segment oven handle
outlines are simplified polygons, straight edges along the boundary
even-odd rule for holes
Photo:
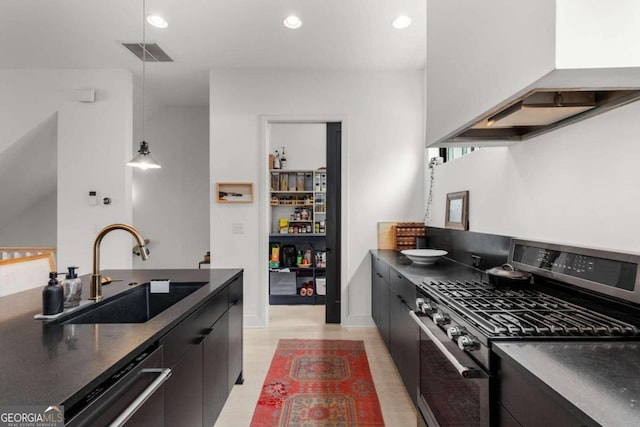
[[[150,373],[159,374],[157,378],[119,415],[110,425],[110,427],[120,427],[130,419],[135,413],[151,396],[171,375],[172,371],[168,368],[165,369],[161,368],[150,368],[141,370],[141,373]]]
[[[486,375],[482,370],[462,365],[450,351],[445,346],[438,338],[420,319],[413,310],[408,311],[410,316],[420,328],[431,340],[446,358],[454,367],[463,378],[476,378],[485,377]]]

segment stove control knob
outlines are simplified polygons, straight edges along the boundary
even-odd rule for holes
[[[454,340],[458,340],[458,338],[464,335],[468,334],[468,333],[465,327],[455,325],[457,326],[452,326],[447,329],[447,334],[449,338]]]
[[[464,351],[472,351],[478,349],[480,344],[478,340],[475,336],[468,334],[459,337],[457,341],[459,348]]]
[[[418,298],[416,301],[416,305],[418,309],[419,312],[425,314],[429,314],[435,311],[436,310],[431,301],[423,299],[424,298]]]
[[[440,325],[444,325],[450,323],[450,318],[448,314],[440,312],[437,312],[433,314],[432,319],[435,324]]]

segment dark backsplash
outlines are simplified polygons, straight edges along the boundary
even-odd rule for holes
[[[458,230],[429,227],[425,227],[426,231],[426,247],[434,249],[442,249],[449,252],[448,257],[464,264],[468,265],[472,265],[472,254],[477,255],[481,257],[480,265],[479,269],[484,270],[501,265],[507,262],[511,237],[505,236]]]

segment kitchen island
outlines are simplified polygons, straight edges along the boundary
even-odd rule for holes
[[[114,324],[109,323],[93,324],[55,324],[34,320],[34,315],[41,313],[42,289],[33,289],[0,298],[0,341],[2,345],[0,356],[0,405],[65,405],[65,409],[73,406],[104,381],[130,362],[148,347],[158,345],[162,338],[201,308],[220,296],[224,296],[224,313],[234,304],[240,311],[233,311],[236,321],[227,328],[232,332],[239,337],[226,335],[230,348],[238,349],[238,339],[240,354],[229,358],[240,371],[234,375],[234,380],[242,380],[241,365],[242,269],[222,269],[186,270],[104,270],[102,275],[112,277],[112,283],[102,287],[105,300],[152,279],[168,279],[172,282],[205,283],[195,291],[144,323]],[[83,299],[89,295],[89,276],[83,276]],[[236,300],[231,301],[232,294]]]

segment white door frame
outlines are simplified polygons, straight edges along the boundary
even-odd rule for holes
[[[348,209],[348,182],[348,115],[260,115],[260,138],[259,163],[260,167],[259,174],[260,178],[258,187],[259,219],[259,252],[265,256],[259,260],[266,265],[267,255],[269,251],[269,236],[270,224],[269,205],[270,199],[269,190],[270,176],[268,166],[268,159],[270,136],[270,125],[281,123],[309,124],[317,123],[338,122],[342,123],[341,134],[341,159],[341,222],[343,231],[347,229]],[[341,269],[340,273],[341,285],[341,324],[347,319],[348,311],[347,273],[348,259],[348,233],[341,233]],[[264,326],[268,326],[269,300],[269,278],[268,269],[264,268],[263,273],[259,274],[258,292],[259,310],[258,317],[262,318]]]

